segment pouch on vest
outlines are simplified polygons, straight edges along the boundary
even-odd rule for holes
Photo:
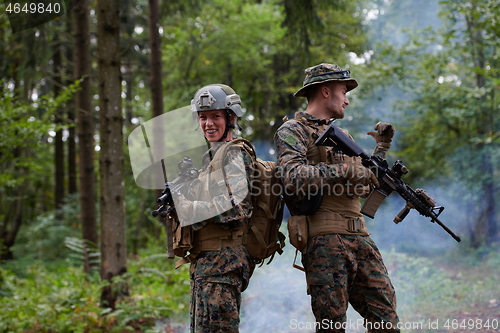
[[[193,247],[193,241],[194,237],[192,228],[190,226],[186,227],[182,227],[177,219],[173,219],[172,225],[173,245],[174,254],[179,257],[184,258]]]
[[[290,243],[294,246],[297,250],[302,252],[305,248],[307,244],[308,236],[308,226],[307,217],[304,215],[298,215],[292,216],[288,219],[288,231]]]

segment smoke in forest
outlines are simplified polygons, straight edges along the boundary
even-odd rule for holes
[[[275,257],[271,264],[256,269],[249,286],[243,295],[241,333],[260,332],[315,332],[307,327],[314,324],[314,317],[311,310],[309,297],[306,293],[305,273],[291,266],[294,261],[295,249],[288,242],[283,255]],[[399,225],[393,224],[393,219],[406,203],[394,192],[386,200],[379,209],[374,219],[366,218],[371,236],[383,254],[393,251],[404,253],[414,256],[434,255],[446,252],[460,245],[438,225],[413,210]],[[465,229],[467,214],[463,212],[462,205],[451,198],[445,189],[426,187],[427,192],[437,200],[438,204],[446,207],[440,217],[442,222],[459,235],[463,234]],[[414,297],[411,290],[398,289],[396,284],[398,298],[407,302]],[[361,318],[351,307],[348,312],[348,322],[352,323]],[[389,261],[385,260],[390,275],[393,264]],[[357,333],[357,329],[347,329],[346,332]],[[286,234],[286,221],[282,230]],[[296,262],[300,265],[300,252]],[[362,327],[354,325],[360,331]],[[399,304],[406,307],[410,304]]]

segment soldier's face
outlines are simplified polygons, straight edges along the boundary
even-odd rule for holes
[[[198,112],[199,123],[203,133],[206,139],[210,142],[215,142],[219,141],[222,137],[224,133],[226,126],[226,110],[213,110],[211,111],[202,111]],[[227,135],[227,140],[232,140],[232,133],[230,130]]]
[[[344,118],[344,114],[346,106],[349,105],[349,101],[347,97],[347,88],[345,82],[332,82],[328,87],[330,88],[331,94],[327,107],[330,112],[334,118],[339,119]]]

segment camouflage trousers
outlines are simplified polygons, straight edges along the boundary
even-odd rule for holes
[[[396,299],[394,287],[391,282],[379,251],[372,239],[368,236],[334,234],[314,237],[310,242],[302,259],[306,274],[308,289],[311,299],[312,310],[316,319],[317,332],[345,332],[346,322],[346,313],[349,303],[364,319],[364,325],[369,332],[401,332],[396,328],[399,321],[396,311]]]
[[[215,281],[209,277],[196,277],[191,280],[191,302],[190,306],[191,326],[190,333],[239,333],[239,315],[241,303],[241,286]]]

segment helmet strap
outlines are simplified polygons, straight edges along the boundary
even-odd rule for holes
[[[221,142],[225,140],[229,131],[235,128],[235,125],[230,122],[232,111],[228,110],[226,112],[226,124],[224,133],[219,142]]]

